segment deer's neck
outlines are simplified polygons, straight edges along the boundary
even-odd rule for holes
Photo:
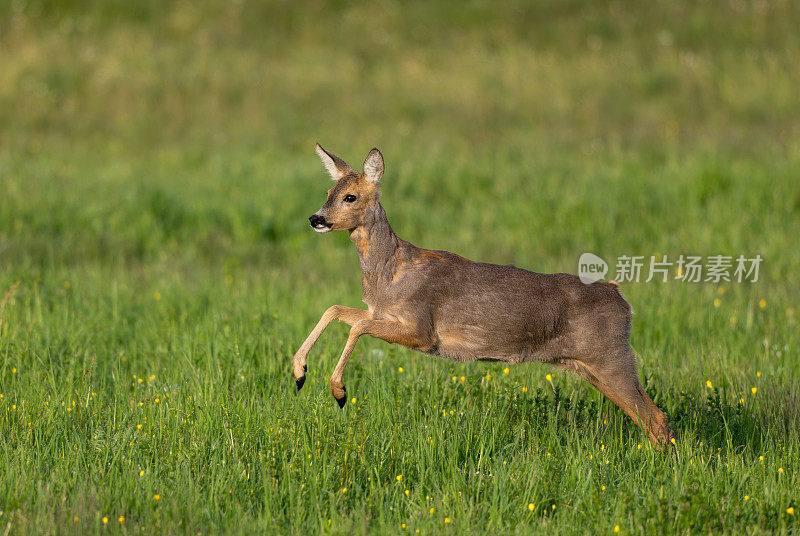
[[[390,226],[383,207],[378,203],[371,220],[365,224],[354,229],[350,233],[350,237],[357,247],[361,268],[364,275],[365,283],[369,282],[376,283],[379,275],[383,268],[387,266],[394,257],[400,241]]]

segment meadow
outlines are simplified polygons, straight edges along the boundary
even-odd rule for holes
[[[5,534],[794,534],[800,532],[800,378],[798,367],[800,296],[800,6],[790,1],[616,1],[303,3],[13,0],[0,4],[0,530]],[[628,282],[621,289],[635,311],[631,340],[647,392],[668,415],[678,438],[673,448],[659,452],[624,414],[577,377],[543,365],[455,364],[365,337],[358,343],[345,376],[350,402],[340,411],[327,384],[347,336],[346,325],[331,325],[311,352],[306,387],[296,392],[290,358],[329,304],[362,306],[357,252],[344,233],[318,236],[306,220],[324,201],[330,182],[313,150],[316,141],[357,167],[375,145],[386,158],[382,203],[397,234],[415,245],[542,272],[577,272],[578,256],[590,251],[611,262],[620,255],[762,255],[758,282]]]

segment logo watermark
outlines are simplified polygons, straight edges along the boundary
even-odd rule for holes
[[[592,253],[586,252],[581,255],[579,259],[579,267],[578,274],[581,281],[585,284],[590,284],[596,281],[602,280],[608,272],[608,264],[600,257]]]
[[[672,262],[667,255],[636,256],[622,255],[616,259],[615,273],[612,279],[619,283],[629,282],[654,281],[666,282],[670,279],[686,282],[703,282],[718,283],[722,282],[757,283],[759,276],[759,269],[763,259],[760,254],[750,257],[741,254],[737,256],[715,255],[706,256],[680,255]],[[604,279],[608,271],[608,265],[600,256],[587,252],[581,255],[578,262],[578,274],[581,281],[586,284]]]

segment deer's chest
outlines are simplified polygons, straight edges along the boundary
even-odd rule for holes
[[[375,318],[387,318],[402,319],[412,315],[406,314],[407,302],[406,297],[398,286],[394,284],[389,280],[378,278],[362,277],[362,300],[366,305]]]

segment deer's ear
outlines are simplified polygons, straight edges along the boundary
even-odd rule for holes
[[[348,164],[338,157],[326,151],[317,143],[315,147],[315,151],[321,159],[324,166],[331,176],[333,180],[338,180],[346,175],[356,172]]]
[[[364,175],[366,179],[375,184],[379,183],[382,177],[384,170],[384,163],[382,155],[377,148],[373,148],[368,155],[364,163]]]

